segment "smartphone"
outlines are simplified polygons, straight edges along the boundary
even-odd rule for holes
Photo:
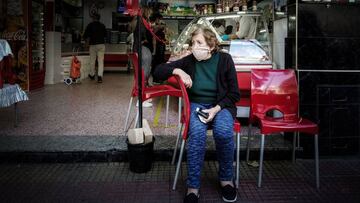
[[[196,113],[197,111],[198,115],[206,119],[209,117],[209,114],[205,112],[203,112],[201,108],[197,107],[199,108],[196,108]]]

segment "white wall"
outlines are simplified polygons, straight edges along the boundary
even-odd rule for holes
[[[99,13],[101,16],[100,22],[102,22],[106,27],[107,28],[112,28],[112,13],[117,11],[117,0],[107,0],[102,2],[104,2],[104,7],[103,9],[99,9]],[[92,21],[91,17],[89,15],[89,7],[91,6],[92,2],[93,1],[86,0],[88,1],[84,1],[84,25],[83,29],[85,30],[86,26]]]
[[[54,84],[60,82],[62,69],[60,65],[61,63],[61,33],[59,32],[46,32],[46,38],[45,36],[46,42],[45,41],[46,49],[46,56],[45,61],[46,65],[45,78],[45,84]]]
[[[273,59],[278,69],[284,69],[285,67],[285,39],[287,36],[287,18],[284,18],[274,21],[273,32]]]

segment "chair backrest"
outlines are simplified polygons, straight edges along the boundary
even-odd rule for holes
[[[240,100],[236,102],[236,106],[249,107],[250,107],[250,99],[251,81],[251,73],[249,72],[237,72],[236,75],[237,75],[238,87],[240,91]]]
[[[249,72],[236,72],[237,76],[238,86],[240,91],[250,91],[251,89],[251,73]]]
[[[183,82],[180,78],[179,76],[175,76],[175,77],[180,88],[182,93],[183,103],[182,119],[182,123],[183,123],[185,127],[184,126],[183,136],[182,134],[183,139],[186,139],[187,137],[189,125],[190,119],[190,103],[186,88]]]
[[[264,118],[270,110],[277,110],[281,112],[283,116],[284,121],[293,121],[298,119],[298,89],[297,82],[294,70],[290,69],[281,70],[263,69],[255,69],[251,71],[251,106],[250,119],[255,118],[253,117]]]
[[[129,55],[132,61],[134,68],[134,84],[132,92],[133,97],[134,96],[138,96],[138,70],[139,66],[138,61],[138,54],[136,53],[131,53]],[[143,94],[145,86],[145,82],[144,73],[143,69],[141,69],[142,77],[141,76],[142,80],[141,82],[142,86],[142,97],[143,95]]]

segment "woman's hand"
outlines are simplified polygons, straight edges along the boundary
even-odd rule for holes
[[[171,55],[168,61],[169,62],[178,60],[187,56],[193,53],[189,50],[184,50],[179,53],[174,55]]]
[[[192,86],[192,80],[190,76],[182,70],[178,68],[175,68],[173,71],[173,73],[174,75],[178,75],[183,82],[186,88],[191,88]]]
[[[201,111],[208,113],[209,115],[210,116],[206,119],[204,119],[206,123],[207,123],[213,120],[213,119],[216,115],[221,109],[222,108],[218,105],[215,106],[215,107],[208,109],[204,109]]]

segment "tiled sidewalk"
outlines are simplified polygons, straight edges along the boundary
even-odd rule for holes
[[[147,202],[181,202],[185,191],[185,173],[181,178],[176,191],[171,190],[174,171],[174,167],[167,162],[155,162],[151,171],[144,174],[136,174],[129,171],[129,166],[127,162],[111,162],[107,163],[85,163],[63,164],[0,164],[0,198],[2,202],[127,202]],[[239,202],[347,202],[360,202],[360,160],[354,159],[320,160],[321,187],[319,192],[314,187],[313,160],[298,160],[295,165],[288,161],[265,161],[263,188],[257,188],[256,184],[257,168],[251,168],[242,161],[241,170],[241,182],[239,190]],[[201,202],[221,202],[217,179],[217,163],[212,161],[206,161],[204,167],[201,194]],[[185,172],[186,166],[184,162],[182,171]]]

